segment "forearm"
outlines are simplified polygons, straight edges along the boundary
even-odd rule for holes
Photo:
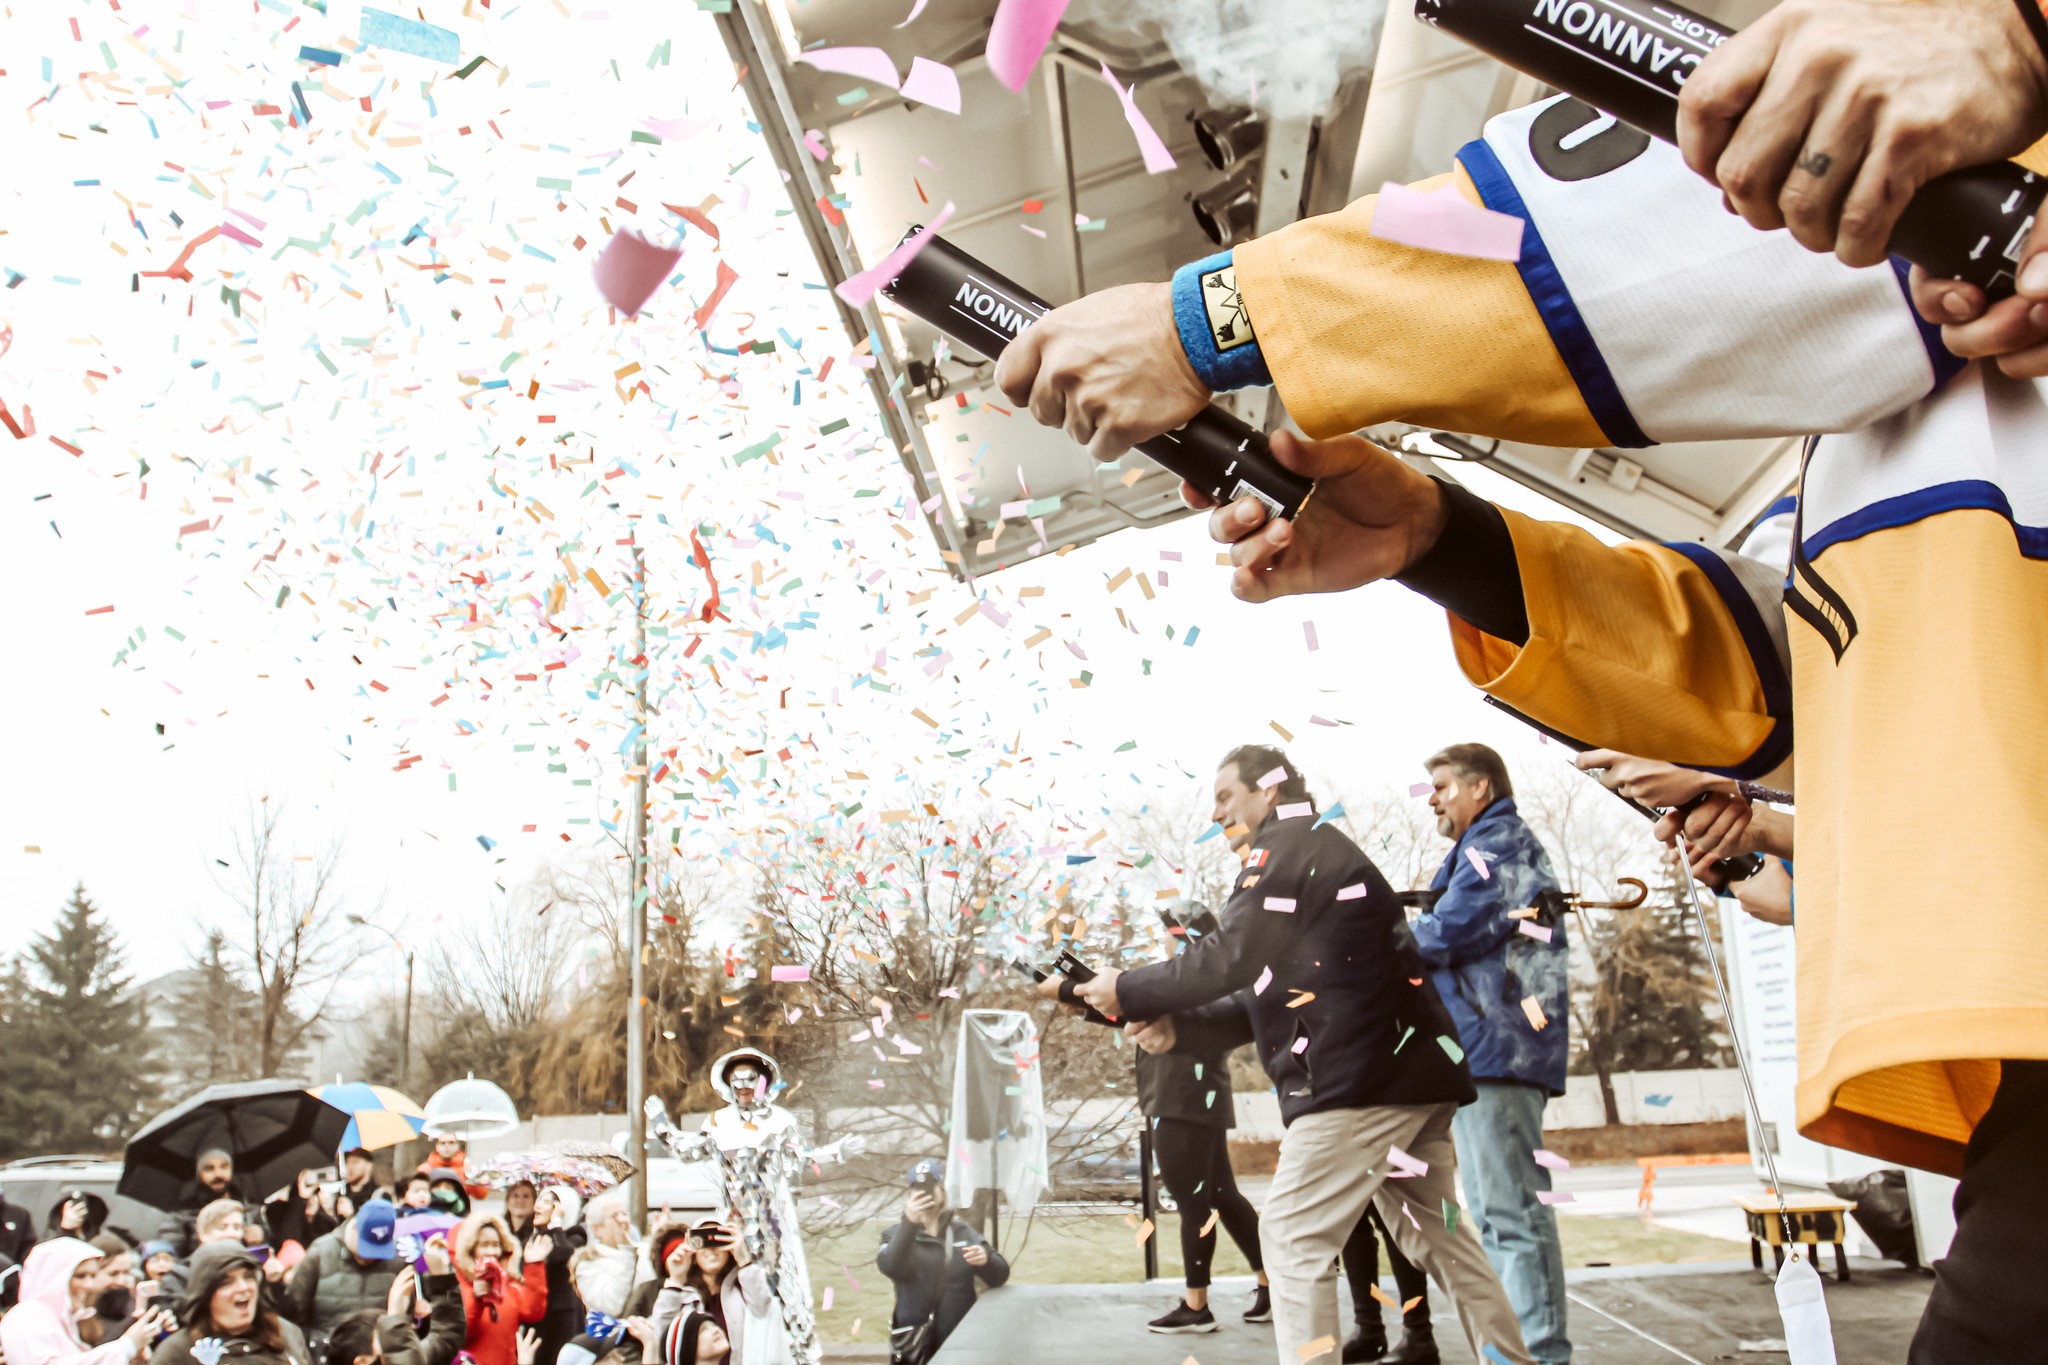
[[[1795,818],[1793,814],[1758,802],[1753,807],[1747,834],[1747,841],[1752,851],[1769,856],[1790,860],[1794,859],[1793,840]]]

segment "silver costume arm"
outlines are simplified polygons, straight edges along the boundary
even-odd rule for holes
[[[678,1159],[687,1162],[703,1161],[714,1155],[715,1147],[709,1135],[703,1131],[693,1134],[685,1134],[675,1127],[661,1098],[649,1095],[644,1106],[651,1133],[660,1142]]]

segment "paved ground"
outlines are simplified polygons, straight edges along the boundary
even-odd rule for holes
[[[1183,1365],[1191,1356],[1200,1365],[1273,1365],[1271,1328],[1244,1324],[1235,1317],[1249,1296],[1250,1280],[1217,1282],[1215,1303],[1228,1310],[1218,1333],[1188,1337],[1150,1335],[1143,1323],[1171,1301],[1172,1287],[1138,1285],[1018,1285],[986,1294],[940,1353],[933,1365]],[[1786,1360],[1782,1350],[1758,1350],[1781,1335],[1770,1283],[1742,1261],[1724,1266],[1579,1270],[1569,1274],[1575,1359],[1587,1365],[1702,1365],[1722,1361],[1769,1364]],[[1826,1283],[1840,1365],[1894,1365],[1902,1360],[1931,1282],[1928,1277],[1875,1262],[1854,1261],[1848,1284]],[[1462,1365],[1473,1357],[1447,1342],[1444,1359]],[[1455,1321],[1446,1304],[1437,1319],[1455,1334]]]

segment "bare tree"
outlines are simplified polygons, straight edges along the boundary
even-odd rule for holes
[[[453,941],[438,944],[428,962],[428,978],[445,1007],[472,1012],[497,1029],[516,1032],[541,1024],[558,1004],[570,950],[586,933],[573,905],[567,902],[553,868],[543,868],[534,878],[516,887],[486,916],[471,920]]]
[[[334,989],[352,959],[337,880],[343,847],[337,838],[303,854],[287,829],[284,803],[264,796],[248,801],[233,831],[234,860],[218,860],[215,882],[234,908],[235,927],[229,934],[235,957],[253,979],[257,1013],[256,1046],[259,1074],[271,1076],[308,1042],[327,1010]]]

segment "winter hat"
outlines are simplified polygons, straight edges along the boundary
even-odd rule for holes
[[[159,1254],[172,1254],[175,1258],[176,1250],[172,1243],[162,1240],[150,1240],[142,1242],[137,1249],[137,1262],[144,1265],[152,1257]]]
[[[178,1307],[178,1318],[182,1325],[191,1326],[198,1313],[206,1308],[214,1292],[233,1269],[243,1266],[260,1276],[260,1265],[241,1242],[224,1240],[202,1244],[190,1259],[185,1297]]]
[[[698,1342],[702,1325],[713,1320],[707,1314],[692,1310],[681,1314],[672,1320],[662,1339],[662,1365],[697,1365]]]
[[[557,1229],[564,1229],[578,1223],[582,1210],[582,1201],[575,1191],[565,1184],[550,1183],[542,1188],[540,1193],[553,1195],[557,1204],[558,1214],[552,1226]]]

